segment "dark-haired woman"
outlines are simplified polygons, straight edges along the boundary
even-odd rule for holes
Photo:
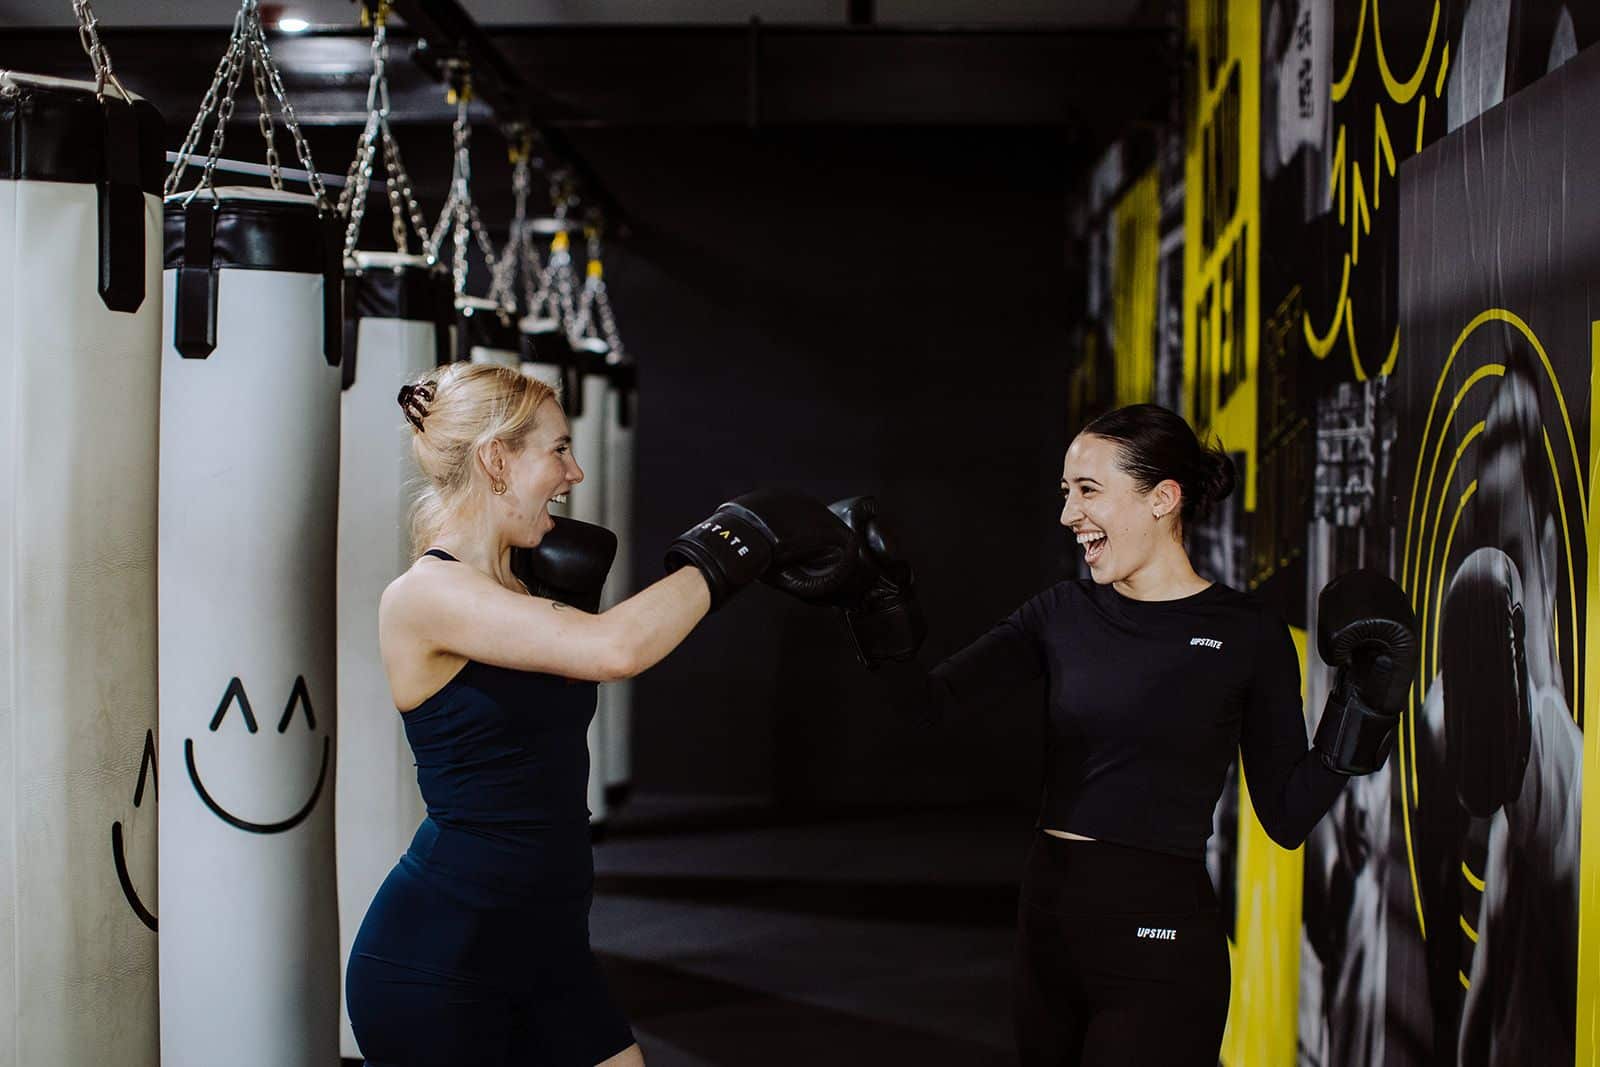
[[[1286,625],[1252,597],[1197,575],[1183,546],[1183,529],[1234,489],[1234,465],[1220,450],[1204,448],[1180,416],[1151,404],[1115,410],[1090,423],[1072,442],[1063,462],[1061,521],[1081,547],[1091,579],[1062,581],[1032,598],[975,642],[929,671],[899,660],[921,642],[909,569],[894,557],[871,509],[858,500],[835,508],[863,537],[875,584],[846,610],[861,658],[889,680],[896,699],[935,719],[978,707],[1041,676],[1048,681],[1047,759],[1042,805],[1022,884],[1015,975],[1015,1034],[1024,1065],[1216,1065],[1229,1003],[1230,966],[1223,922],[1202,857],[1228,767],[1238,750],[1261,825],[1283,848],[1296,848],[1335,800],[1353,769],[1308,746],[1301,706],[1298,656]],[[1368,656],[1349,676],[1376,704],[1394,705],[1389,665],[1378,680]],[[1359,620],[1386,635],[1385,621]]]

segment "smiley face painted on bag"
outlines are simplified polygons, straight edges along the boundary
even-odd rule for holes
[[[135,914],[152,932],[158,929],[158,918],[146,905],[135,886],[127,861],[127,834],[122,819],[112,824],[112,851],[114,868],[124,895]],[[133,805],[135,809],[141,808],[148,784],[153,808],[158,799],[156,747],[153,730],[147,730],[140,762],[139,774],[133,795]],[[152,825],[152,816],[148,816],[142,821],[147,825]],[[153,837],[153,831],[142,836]]]
[[[277,834],[293,829],[306,819],[315,808],[325,785],[331,756],[331,738],[324,734],[320,767],[315,782],[303,804],[272,819],[248,819],[232,810],[216,797],[218,793],[226,788],[216,781],[209,789],[204,782],[197,762],[195,739],[186,737],[184,744],[185,763],[191,784],[204,805],[226,823],[238,829],[257,834]],[[259,730],[255,715],[240,679],[236,675],[231,680],[209,724],[209,731],[216,734],[223,725],[229,708],[237,704],[240,712],[239,717],[249,734],[257,734]],[[317,728],[316,718],[304,676],[297,676],[277,728],[278,735],[287,734],[301,710],[308,731],[315,732]],[[263,813],[270,817],[278,813]]]

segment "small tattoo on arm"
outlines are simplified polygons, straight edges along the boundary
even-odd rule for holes
[[[552,600],[552,607],[557,610],[562,610],[567,608],[570,606],[561,602]]]

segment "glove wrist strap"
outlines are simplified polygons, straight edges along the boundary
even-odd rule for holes
[[[1400,715],[1383,711],[1366,702],[1357,687],[1348,683],[1342,670],[1334,690],[1329,696],[1317,730],[1314,745],[1327,769],[1343,775],[1362,775],[1375,772],[1383,766],[1392,747],[1394,732],[1400,721]]]

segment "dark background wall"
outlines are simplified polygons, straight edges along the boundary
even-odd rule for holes
[[[919,572],[930,625],[929,661],[958,648],[1066,571],[1055,484],[1068,433],[1064,379],[1083,276],[1068,254],[1068,198],[1099,135],[1161,104],[1168,87],[1163,31],[1149,20],[1124,31],[765,31],[756,50],[740,28],[570,38],[590,61],[525,63],[543,84],[570,67],[585,77],[545,88],[588,104],[559,131],[623,229],[607,243],[607,277],[622,333],[641,375],[635,585],[654,579],[665,544],[724,500],[759,486],[790,486],[826,499],[873,492],[894,521]],[[756,797],[799,811],[857,806],[995,803],[1028,810],[1038,796],[1039,693],[1022,693],[980,720],[930,732],[889,719],[831,611],[805,608],[757,588],[705,623],[671,658],[637,682],[634,786],[642,791]],[[343,173],[363,116],[367,43],[358,35],[331,32],[275,42],[319,169]],[[118,30],[111,38],[123,78],[161,105],[176,149],[212,66],[226,40],[211,29]],[[398,135],[427,218],[436,219],[450,174],[449,110],[401,37],[392,52]],[[504,140],[481,107],[473,114],[473,192],[497,244],[512,210]],[[77,78],[87,69],[75,32],[20,28],[0,41],[0,61]],[[230,128],[225,155],[259,160],[253,110]],[[379,198],[370,202],[362,246],[389,247],[387,211]],[[507,48],[551,47],[543,31],[501,33]],[[702,114],[672,92],[703,86],[717,106]],[[1114,93],[1095,88],[1131,69],[1144,72]],[[544,178],[535,178],[531,211],[548,211]],[[468,290],[486,288],[480,263]]]
[[[951,652],[1061,574],[1066,540],[1056,521],[1058,469],[1067,434],[1060,377],[1068,315],[1063,149],[1049,130],[653,132],[585,132],[573,140],[637,224],[631,237],[609,253],[607,277],[624,337],[641,370],[636,582],[654,580],[667,541],[725,499],[759,486],[787,486],[830,499],[874,492],[897,525],[918,568],[931,626],[930,654]],[[848,649],[839,619],[760,588],[746,592],[699,628],[678,651],[636,683],[635,785],[642,790],[765,796],[790,807],[990,801],[1027,806],[1037,797],[1038,694],[1021,694],[979,721],[931,732],[892,720]]]
[[[1094,149],[1131,117],[1161,110],[1173,85],[1165,4],[1126,6],[1111,30],[958,28],[702,26],[551,38],[550,26],[502,28],[495,38],[539,90],[540,115],[560,120],[561,158],[578,159],[613,228],[606,271],[622,332],[641,375],[636,583],[653,579],[665,544],[724,500],[761,485],[792,486],[828,499],[864,492],[879,495],[919,569],[931,626],[928,659],[956,649],[1064,572],[1055,483],[1068,432],[1062,371],[1070,359],[1068,325],[1083,292],[1067,252],[1067,197]],[[758,589],[741,597],[638,683],[634,783],[640,790],[766,798],[793,809],[991,801],[1028,809],[1038,795],[1038,694],[1022,694],[982,720],[930,734],[889,720],[848,649],[837,617]],[[274,41],[320,170],[343,172],[363,117],[367,43],[358,32],[330,31]],[[175,148],[199,99],[224,38],[213,29],[119,29],[109,37],[123,78],[161,106]],[[397,130],[427,218],[436,218],[448,182],[450,109],[401,34],[391,51]],[[473,113],[473,193],[498,243],[511,213],[505,142],[480,103]],[[77,78],[87,69],[75,32],[20,26],[0,42],[0,60]],[[253,110],[231,128],[225,155],[259,159]],[[363,246],[388,247],[387,214],[377,199],[368,210]],[[544,178],[536,178],[532,210],[546,212]],[[468,290],[485,289],[480,266]]]

